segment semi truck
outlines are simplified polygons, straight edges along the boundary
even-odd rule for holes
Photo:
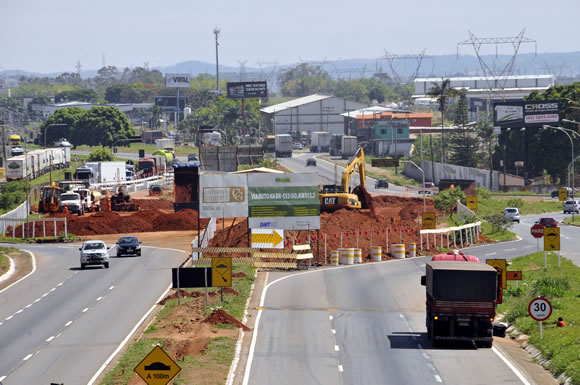
[[[330,139],[330,147],[329,152],[331,156],[339,156],[341,155],[342,145],[342,137],[345,135],[337,134],[333,134]]]
[[[341,141],[341,155],[343,159],[347,159],[351,157],[357,152],[358,148],[358,140],[356,136],[342,136]]]
[[[427,333],[432,345],[436,346],[445,341],[471,341],[479,347],[491,348],[493,343],[493,322],[495,318],[495,309],[501,298],[501,285],[498,278],[498,273],[494,267],[483,263],[463,261],[438,260],[426,263],[426,275],[421,277],[421,284],[426,286],[426,323]]]
[[[264,140],[263,145],[263,149],[265,153],[271,153],[275,152],[275,135],[267,135]]]
[[[279,134],[275,136],[275,151],[276,157],[292,157],[292,149],[293,139],[291,135],[287,134]]]
[[[77,168],[74,174],[74,178],[85,183],[107,183],[122,182],[126,181],[126,171],[124,162],[87,162],[81,167]]]
[[[311,140],[310,151],[313,152],[328,152],[330,148],[331,135],[329,132],[325,132],[312,132],[311,136]]]

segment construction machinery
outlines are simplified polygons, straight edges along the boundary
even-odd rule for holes
[[[140,208],[139,205],[134,202],[129,194],[125,192],[121,189],[110,197],[111,207],[111,211],[139,211]]]
[[[363,148],[359,147],[355,154],[350,158],[349,162],[342,172],[341,185],[323,185],[319,194],[321,211],[332,211],[344,208],[353,209],[364,209],[368,208],[367,195],[365,184],[365,161]],[[350,181],[352,174],[358,170],[360,180],[360,184],[351,191],[350,186]]]
[[[41,192],[39,202],[39,213],[53,213],[59,211],[60,203],[60,198],[61,194],[65,191],[61,187],[57,187],[55,182],[48,186],[41,186]]]

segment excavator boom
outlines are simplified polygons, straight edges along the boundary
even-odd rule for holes
[[[350,158],[349,162],[344,169],[342,174],[340,186],[332,185],[325,185],[319,195],[321,206],[321,211],[332,211],[343,208],[356,209],[367,208],[366,190],[365,183],[365,161],[363,149],[359,147],[356,153]],[[358,171],[360,178],[360,183],[351,193],[350,188],[350,180],[353,173]]]

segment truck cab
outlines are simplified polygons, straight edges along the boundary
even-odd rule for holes
[[[63,211],[66,204],[69,213],[76,213],[80,216],[84,215],[84,210],[80,194],[72,191],[64,193],[60,196],[60,206],[59,211]]]

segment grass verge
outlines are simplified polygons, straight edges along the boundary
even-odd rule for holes
[[[492,225],[488,222],[484,220],[481,220],[482,224],[481,229],[484,236],[489,239],[495,241],[508,241],[512,240],[517,239],[516,234],[512,232],[507,229],[500,229],[495,232]],[[456,214],[453,214],[450,221],[448,216],[446,222],[449,227],[464,225],[463,221],[459,220]]]
[[[529,342],[541,351],[544,357],[549,360],[548,366],[556,377],[563,373],[572,379],[572,384],[580,384],[580,317],[580,268],[571,261],[562,257],[560,269],[557,265],[557,255],[549,252],[547,270],[544,270],[544,252],[540,252],[513,259],[509,270],[522,271],[523,279],[515,290],[515,282],[508,282],[508,289],[504,291],[503,304],[498,306],[498,313],[505,313],[505,320],[529,336]],[[551,302],[553,311],[549,319],[543,322],[543,339],[539,338],[539,324],[528,315],[528,304],[535,296],[543,296]],[[562,317],[569,326],[562,328],[555,327],[558,317]]]
[[[149,327],[145,330],[143,338],[129,345],[126,351],[112,370],[105,375],[101,385],[127,385],[134,374],[133,370],[146,355],[159,343],[162,347],[168,341],[161,338],[148,338],[147,335],[159,330],[161,321],[172,315],[173,311],[177,309],[177,299],[170,299],[165,304]],[[188,384],[187,379],[191,373],[201,368],[213,372],[219,371],[223,376],[222,384],[226,378],[235,353],[236,339],[224,337],[218,337],[211,340],[204,353],[192,356],[185,356],[178,364],[182,369],[175,379],[173,384]],[[255,273],[256,269],[250,266],[234,264],[231,272],[236,273],[242,272],[247,276],[232,279],[232,288],[237,291],[239,295],[228,294],[224,293],[224,302],[218,302],[204,306],[204,314],[209,315],[215,307],[219,307],[238,320],[242,320],[245,310],[245,306],[255,279]],[[205,301],[203,297],[195,298],[181,298],[182,304],[193,301]],[[209,292],[219,292],[220,288],[210,288]],[[184,289],[190,292],[201,289]],[[213,325],[218,328],[230,325]],[[203,383],[197,382],[198,385],[210,385]]]
[[[478,199],[478,215],[481,217],[495,213],[503,213],[503,210],[507,207],[518,207],[521,215],[539,214],[543,213],[558,212],[562,210],[562,203],[558,201],[546,201],[542,199],[502,198],[495,197],[488,199]]]

